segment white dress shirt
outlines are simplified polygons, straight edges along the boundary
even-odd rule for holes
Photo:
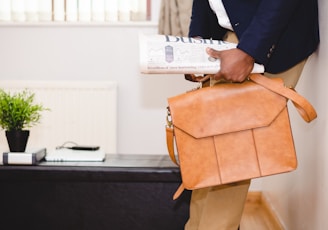
[[[218,21],[219,25],[232,31],[233,31],[233,29],[232,27],[229,19],[223,4],[222,1],[223,0],[209,0],[209,2],[210,6],[215,13],[218,19]]]

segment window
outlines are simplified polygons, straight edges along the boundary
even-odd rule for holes
[[[0,21],[3,22],[44,22],[42,21],[51,22],[51,21],[68,22],[103,22],[150,21],[151,19],[151,0],[0,0]]]

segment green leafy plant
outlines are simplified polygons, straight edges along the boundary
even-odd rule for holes
[[[44,107],[40,104],[34,104],[34,100],[35,94],[25,90],[21,92],[13,93],[12,94],[4,91],[3,89],[0,89],[0,126],[4,129],[8,131],[18,130],[22,130],[26,128],[29,128],[39,123],[41,116],[41,112],[49,109]]]

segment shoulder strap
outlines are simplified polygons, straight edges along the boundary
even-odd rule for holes
[[[317,116],[316,112],[312,105],[303,97],[294,90],[286,87],[260,74],[250,74],[250,79],[256,83],[266,88],[291,100],[298,111],[299,113],[306,122],[310,122],[316,118]]]
[[[173,126],[166,126],[166,135],[167,149],[170,157],[173,163],[174,162],[178,167],[179,165],[175,155],[174,148],[174,133]]]
[[[166,139],[168,152],[170,157],[173,163],[174,162],[178,167],[179,165],[179,164],[176,158],[174,148],[174,133],[173,126],[166,126]],[[173,200],[175,200],[181,195],[185,188],[184,187],[182,182],[180,185],[173,196]]]

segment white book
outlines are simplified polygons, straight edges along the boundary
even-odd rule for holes
[[[37,149],[33,149],[27,150],[24,152],[4,152],[3,155],[3,164],[6,165],[36,165],[45,157],[46,153],[46,148],[41,148]]]
[[[72,161],[76,162],[81,161],[88,161],[92,162],[97,161],[104,161],[105,157],[105,152],[102,150],[96,150],[92,151],[88,150],[76,150],[65,148],[59,148],[61,149],[56,149],[47,153],[46,158],[45,156],[46,161]]]

